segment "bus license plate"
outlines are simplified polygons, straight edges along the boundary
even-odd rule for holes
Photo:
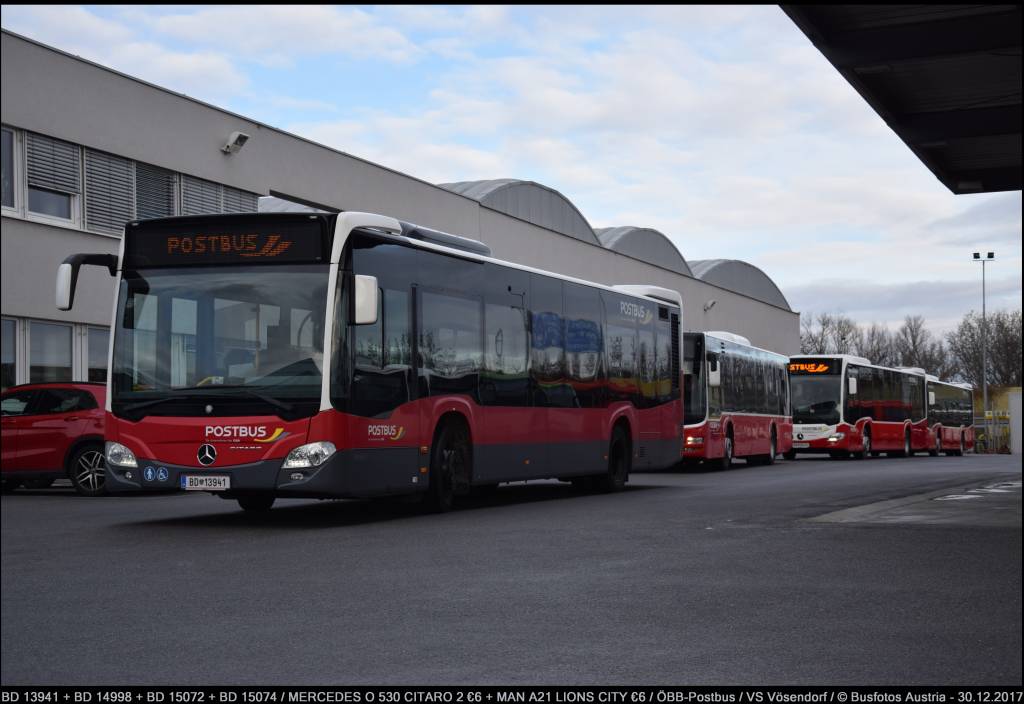
[[[796,449],[804,449],[809,447],[809,443],[803,442],[796,442],[792,444],[792,447]]]
[[[185,490],[204,491],[224,491],[230,489],[230,476],[192,475],[181,475],[180,480],[181,489]]]

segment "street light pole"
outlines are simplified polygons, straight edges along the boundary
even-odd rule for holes
[[[988,413],[987,372],[987,334],[985,266],[986,262],[994,259],[994,252],[988,252],[986,257],[982,258],[980,252],[974,252],[973,259],[982,263],[983,305],[982,328],[981,332],[982,342],[982,379],[983,401],[983,413],[987,453],[992,452],[992,436]]]

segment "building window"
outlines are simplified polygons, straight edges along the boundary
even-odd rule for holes
[[[171,171],[147,164],[135,162],[135,209],[137,218],[144,219],[172,216],[176,214],[177,175]]]
[[[0,152],[2,156],[2,207],[15,208],[15,180],[14,176],[15,160],[14,156],[15,136],[12,130],[5,128],[2,131],[2,148]]]
[[[4,390],[17,384],[16,351],[16,321],[12,319],[2,319],[2,340],[0,340],[0,357],[3,361],[0,365],[0,386]]]
[[[222,212],[222,185],[187,175],[182,175],[181,182],[181,202],[183,215],[198,215]]]
[[[121,234],[126,223],[134,217],[133,176],[133,164],[129,159],[87,149],[85,153],[85,222],[88,229],[111,234]]]
[[[28,209],[30,213],[66,220],[75,221],[76,196],[80,193],[80,149],[77,145],[33,133],[27,133],[26,139],[28,199]]]
[[[109,341],[109,329],[89,327],[87,336],[88,354],[87,360],[88,364],[87,379],[92,382],[106,382]]]
[[[30,370],[29,379],[30,383],[71,381],[73,377],[72,364],[72,327],[68,325],[31,321],[29,334],[30,340]]]

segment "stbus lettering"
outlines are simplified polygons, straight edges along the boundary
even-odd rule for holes
[[[647,311],[645,306],[633,302],[621,301],[620,304],[620,313],[625,316],[641,319],[645,319],[647,316]]]

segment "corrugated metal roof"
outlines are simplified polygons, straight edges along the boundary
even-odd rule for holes
[[[753,298],[767,302],[787,310],[791,309],[784,295],[770,277],[757,267],[742,260],[714,259],[691,261],[689,265],[694,277],[712,284],[747,295]]]
[[[672,242],[662,233],[654,229],[629,226],[600,228],[595,231],[602,245],[607,248],[674,271],[687,276],[693,276],[690,268],[684,258]]]
[[[577,208],[564,196],[556,190],[531,181],[512,179],[496,179],[492,180],[473,181],[439,184],[443,188],[476,200],[487,207],[551,230],[594,244],[600,244],[597,237],[587,221]]]

